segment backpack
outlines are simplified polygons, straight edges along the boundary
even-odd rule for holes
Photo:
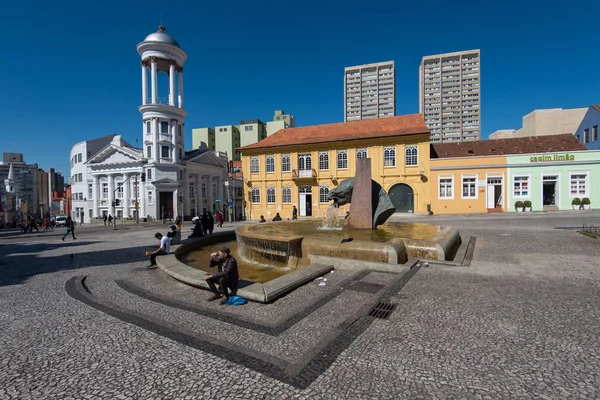
[[[227,305],[232,305],[234,306],[243,305],[247,303],[247,300],[241,297],[237,296],[232,296],[224,303]]]

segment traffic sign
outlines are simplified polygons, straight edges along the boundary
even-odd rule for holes
[[[228,207],[232,207],[233,206],[233,202],[231,201],[228,202]]]

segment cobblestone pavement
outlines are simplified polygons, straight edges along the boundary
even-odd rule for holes
[[[600,225],[600,213],[593,211],[515,215],[486,215],[415,217],[393,216],[394,220],[456,226],[464,234],[478,237],[470,268],[452,266],[400,267],[398,273],[333,271],[324,287],[311,282],[270,305],[252,303],[238,308],[204,302],[209,293],[176,282],[159,271],[143,269],[148,262],[141,254],[155,246],[154,231],[166,230],[163,224],[115,230],[109,227],[79,227],[76,240],[61,241],[62,232],[20,235],[9,231],[0,232],[0,399],[199,399],[203,398],[244,399],[513,399],[591,399],[600,397],[600,284],[598,240],[581,235],[573,229],[586,223]],[[376,319],[365,315],[379,300],[397,305],[388,319]]]

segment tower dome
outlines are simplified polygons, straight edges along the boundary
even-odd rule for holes
[[[164,26],[160,25],[157,32],[151,33],[145,38],[143,42],[158,42],[167,44],[175,46],[180,48],[178,42],[168,34],[164,33],[166,29]]]

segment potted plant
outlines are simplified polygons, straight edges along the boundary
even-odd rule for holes
[[[524,205],[524,204],[521,200],[515,202],[515,209],[517,212],[522,211],[523,211]]]
[[[581,207],[581,199],[577,197],[574,197],[572,201],[573,210],[579,210]]]
[[[531,210],[532,205],[531,201],[527,200],[523,202],[523,205],[526,212],[530,212]]]
[[[588,210],[590,209],[590,206],[591,202],[589,198],[585,197],[584,197],[581,202],[582,206],[583,204],[583,209]]]

